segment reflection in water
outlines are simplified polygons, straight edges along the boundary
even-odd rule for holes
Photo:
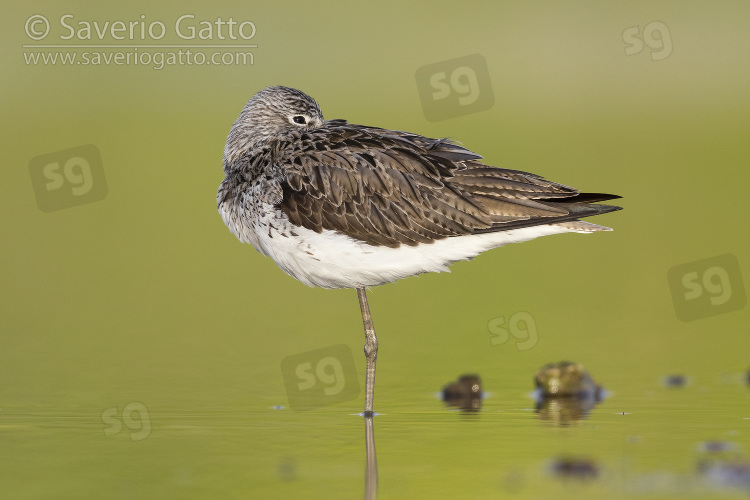
[[[477,374],[463,375],[456,381],[446,385],[442,391],[442,398],[448,405],[453,406],[465,411],[477,411],[481,408],[482,392],[481,380]]]
[[[280,478],[283,482],[288,482],[293,481],[297,479],[297,463],[294,457],[287,456],[281,458],[278,464],[278,474]]]
[[[563,426],[570,425],[587,417],[588,413],[592,410],[599,401],[598,399],[588,398],[582,399],[574,396],[572,397],[542,397],[537,399],[536,412],[541,420],[548,421],[556,425]]]
[[[551,363],[544,366],[538,371],[534,378],[536,389],[535,395],[537,402],[536,409],[540,419],[550,421],[558,425],[569,425],[586,417],[591,410],[603,399],[603,390],[593,379],[581,364],[565,361],[557,363]]]
[[[700,443],[698,447],[699,454],[696,470],[714,486],[726,488],[739,488],[750,492],[750,462],[736,443],[725,441],[716,440]]]
[[[365,487],[364,500],[372,500],[377,497],[378,479],[378,473],[377,460],[374,435],[373,416],[364,416],[365,426],[366,463],[365,476]]]
[[[702,474],[710,481],[717,486],[726,487],[739,488],[750,492],[750,462],[737,459],[729,461],[716,460],[705,460],[698,463],[697,469]]]

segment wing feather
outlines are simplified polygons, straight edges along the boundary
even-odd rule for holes
[[[332,120],[315,130],[290,135],[265,149],[265,157],[259,160],[272,165],[271,169],[282,188],[282,198],[278,206],[292,222],[317,232],[327,229],[337,231],[370,244],[394,247],[427,243],[446,237],[505,230],[525,226],[564,222],[620,208],[604,205],[590,205],[591,201],[611,200],[613,195],[579,193],[576,189],[546,180],[534,174],[489,166],[480,161],[480,156],[447,139],[430,139],[414,134],[348,124],[341,120]]]

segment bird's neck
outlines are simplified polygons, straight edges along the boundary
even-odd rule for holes
[[[264,133],[264,128],[253,124],[251,120],[243,112],[233,125],[229,133],[225,147],[223,157],[225,169],[247,153],[260,148],[268,141],[269,135]]]

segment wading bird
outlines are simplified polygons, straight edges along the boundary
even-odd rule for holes
[[[620,197],[615,195],[582,192],[529,173],[490,166],[481,162],[482,157],[447,139],[430,139],[417,134],[347,123],[343,120],[325,120],[315,100],[299,90],[276,85],[260,91],[249,100],[230,130],[223,155],[225,177],[217,193],[218,209],[226,225],[243,242],[252,244],[260,253],[273,259],[282,270],[308,286],[357,289],[365,333],[366,378],[364,416],[373,416],[374,381],[378,344],[366,296],[366,288],[427,272],[447,271],[451,263],[472,258],[486,250],[542,236],[570,232],[587,233],[611,229],[578,219],[613,211],[621,207],[591,204]]]

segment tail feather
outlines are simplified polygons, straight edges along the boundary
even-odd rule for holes
[[[570,202],[577,197],[570,197],[564,202],[556,200],[553,202],[549,200],[544,200],[543,203],[554,203],[554,207],[564,208],[568,212],[566,215],[554,217],[536,217],[524,220],[519,220],[503,223],[497,223],[489,228],[476,230],[474,234],[503,231],[534,226],[576,222],[581,223],[579,219],[615,211],[623,209],[622,207],[611,205],[605,205],[593,204],[585,202]],[[594,230],[587,226],[578,224],[574,224],[570,227],[576,227],[580,230],[587,232]],[[614,199],[620,197],[613,195],[603,195],[597,194],[594,196],[610,196]]]
[[[553,203],[557,202],[568,203],[591,203],[611,200],[620,198],[622,196],[603,193],[578,193],[577,195],[570,197],[545,199],[545,202],[549,202]]]

